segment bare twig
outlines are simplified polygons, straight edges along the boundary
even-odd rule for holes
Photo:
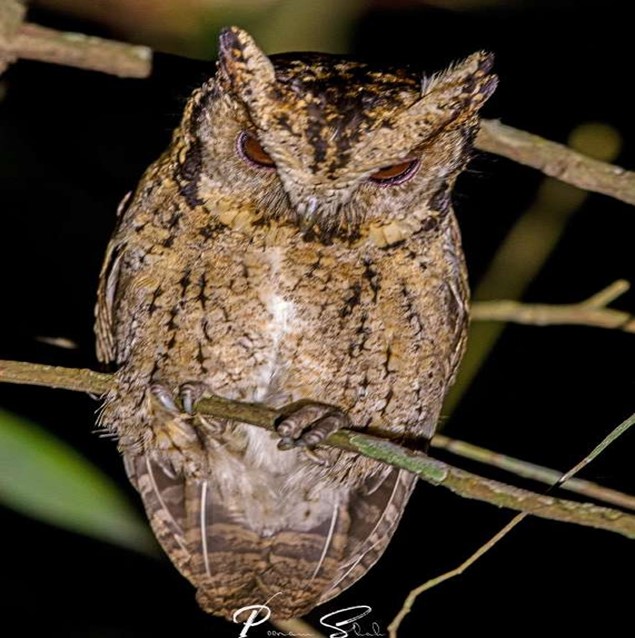
[[[635,173],[614,165],[588,157],[565,146],[545,139],[533,134],[507,126],[495,120],[482,120],[480,132],[476,140],[476,147],[484,151],[494,153],[539,170],[545,174],[584,190],[601,193],[621,200],[627,203],[635,205]]]
[[[415,601],[420,594],[452,578],[460,575],[506,536],[528,516],[529,512],[522,512],[515,517],[487,542],[474,552],[469,558],[456,568],[427,581],[410,592],[402,607],[389,626],[389,638],[396,638],[398,629],[406,615],[410,612]],[[611,431],[590,453],[571,469],[564,474],[552,484],[551,489],[558,487],[571,480],[573,476],[598,456],[610,445],[614,442],[635,424],[635,413]]]
[[[504,470],[518,476],[550,485],[554,484],[565,476],[562,472],[512,457],[480,447],[464,441],[453,439],[441,434],[436,434],[431,441],[431,447],[438,449],[442,449],[453,454],[494,467]],[[635,497],[603,486],[593,482],[581,479],[574,478],[566,481],[562,486],[563,489],[625,509],[635,510]]]
[[[61,32],[30,23],[21,24],[25,13],[23,6],[15,0],[2,0],[0,8],[0,74],[8,64],[20,58],[60,64],[113,74],[122,77],[146,77],[150,74],[152,53],[148,47],[131,45],[76,33]]]
[[[79,369],[67,368],[22,362],[0,360],[0,382],[33,385],[83,392],[102,396],[110,386],[111,376],[86,369]]]
[[[72,66],[111,74],[123,77],[143,78],[150,74],[152,53],[148,47],[128,44],[70,32],[61,32],[28,23],[21,26],[11,44],[11,50],[16,57]]]
[[[472,307],[471,316],[473,320],[484,321],[500,321],[543,326],[560,324],[583,325],[619,330],[635,334],[635,318],[629,313],[607,308],[607,305],[629,289],[629,283],[623,280],[619,280],[585,301],[574,304],[551,305],[543,304],[528,304],[510,300],[496,301],[485,301],[475,302]]]
[[[527,513],[520,513],[514,517],[511,521],[467,559],[457,567],[427,581],[410,591],[406,599],[398,613],[388,627],[389,638],[396,638],[400,626],[405,617],[409,614],[418,596],[427,591],[450,579],[458,576],[462,574],[492,548],[526,517]]]
[[[418,452],[409,451],[390,441],[349,430],[341,430],[329,436],[325,444],[344,450],[354,452],[411,472],[428,483],[445,487],[463,497],[488,502],[495,505],[529,513],[539,517],[608,530],[635,539],[635,516],[623,512],[586,503],[579,503],[537,494],[475,475]],[[41,385],[99,394],[103,394],[107,387],[108,376],[90,371],[71,369],[8,361],[0,361],[0,382],[5,382]],[[235,420],[272,430],[280,416],[280,412],[262,405],[238,402],[218,397],[201,399],[196,406],[197,412],[219,418]]]

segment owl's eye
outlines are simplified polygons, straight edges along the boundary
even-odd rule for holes
[[[270,168],[275,166],[275,163],[263,148],[255,136],[247,132],[243,132],[238,136],[237,144],[239,153],[243,159],[260,167]]]
[[[419,165],[419,159],[409,159],[399,163],[384,167],[370,176],[370,180],[381,185],[394,185],[402,183],[414,175]]]

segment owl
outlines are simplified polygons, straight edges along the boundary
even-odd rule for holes
[[[197,599],[204,611],[230,619],[243,606],[268,603],[274,618],[300,617],[356,582],[382,555],[397,526],[416,480],[409,472],[320,444],[336,429],[346,427],[422,449],[434,433],[445,394],[452,383],[464,349],[468,319],[466,270],[451,198],[454,181],[465,166],[478,125],[478,111],[496,87],[491,55],[480,52],[437,74],[428,76],[406,68],[379,67],[321,53],[265,55],[245,31],[231,26],[221,33],[217,73],[191,96],[168,149],[145,173],[133,194],[122,204],[101,274],[96,315],[98,358],[115,366],[114,383],[103,403],[100,422],[116,436],[129,478],[141,496],[155,535],[177,568],[197,588]],[[282,411],[275,432],[196,413],[196,401],[210,395],[265,404]]]

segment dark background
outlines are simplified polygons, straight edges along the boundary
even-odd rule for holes
[[[189,92],[213,71],[213,64],[159,55],[150,80],[126,80],[46,64],[18,62],[1,81],[6,94],[0,105],[0,174],[2,222],[0,237],[0,357],[73,366],[95,366],[92,311],[100,262],[113,225],[117,203],[166,144]],[[485,115],[562,142],[581,121],[610,123],[624,138],[618,164],[635,167],[635,125],[632,114],[633,34],[628,2],[517,2],[484,10],[458,12],[427,8],[370,7],[356,27],[352,50],[362,56],[389,61],[409,61],[433,71],[480,47],[496,52],[500,86]],[[591,328],[510,326],[446,427],[446,434],[545,465],[567,470],[633,410],[633,335]],[[530,518],[466,574],[425,594],[403,626],[401,636],[456,635],[472,630],[507,636],[518,631],[572,634],[599,620],[605,636],[632,624],[633,546],[619,535]],[[2,510],[2,622],[19,635],[78,636],[237,636],[237,628],[199,612],[190,586],[165,559],[154,560]],[[368,603],[383,632],[410,588],[460,563],[513,515],[421,483],[385,556],[369,575],[321,611]],[[594,194],[574,217],[561,241],[524,299],[555,303],[579,301],[619,278],[635,279],[633,260],[635,210],[625,204]],[[532,201],[542,176],[498,157],[478,155],[459,185],[456,200],[472,281],[476,283],[508,229]],[[136,503],[113,443],[93,435],[95,403],[79,394],[28,387],[0,386],[0,406],[40,423],[77,448],[117,480]],[[634,436],[630,432],[583,473],[584,477],[624,491],[633,491],[632,466]],[[48,26],[111,36],[98,26],[37,10],[30,18]],[[60,350],[34,340],[39,335],[65,336],[79,343],[78,350]],[[624,309],[635,310],[635,295],[628,293],[615,304]],[[522,481],[492,471],[488,474],[523,486]],[[466,460],[453,463],[475,470]]]

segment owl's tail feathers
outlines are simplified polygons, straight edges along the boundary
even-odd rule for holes
[[[368,481],[359,489],[350,495],[348,511],[351,521],[343,560],[339,566],[336,577],[327,585],[318,603],[322,604],[336,596],[359,580],[381,557],[392,537],[400,520],[406,504],[415,486],[417,477],[410,473],[402,470],[390,469],[382,478]]]
[[[206,479],[186,478],[143,454],[125,456],[126,467],[130,480],[140,493],[151,525],[159,542],[177,568],[198,589],[197,600],[205,611],[231,620],[239,609],[253,605],[267,605],[273,617],[281,619],[302,616],[318,604],[322,595],[338,575],[348,547],[351,524],[348,498],[344,495],[333,502],[330,515],[310,529],[285,529],[268,535],[253,530],[240,521],[219,501],[217,493]]]

